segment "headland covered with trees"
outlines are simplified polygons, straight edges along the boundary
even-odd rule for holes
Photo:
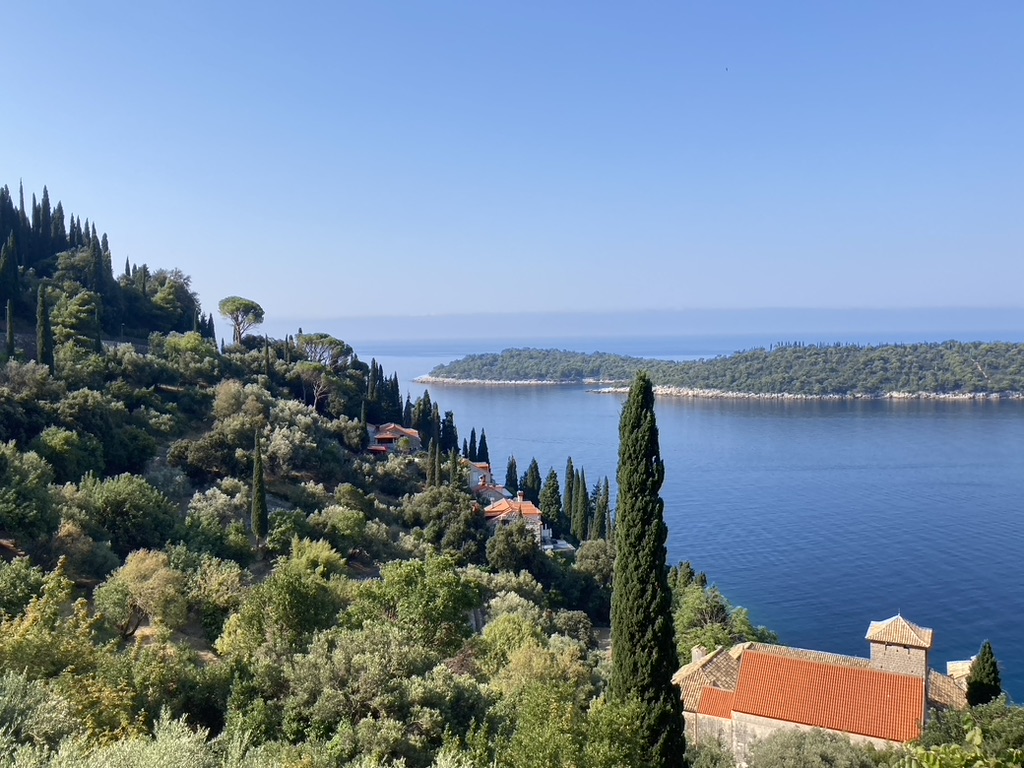
[[[569,384],[590,383],[608,387],[625,386],[640,369],[648,373],[660,393],[700,397],[733,396],[823,398],[936,397],[995,397],[1020,398],[1024,392],[1024,343],[951,342],[866,346],[846,344],[818,345],[783,343],[709,359],[683,362],[625,356],[599,352],[587,353],[551,349],[509,348],[499,353],[475,354],[435,367],[425,379],[437,383],[543,384]]]
[[[548,527],[575,546],[575,556],[546,553],[521,521],[490,531],[468,486],[467,460],[500,455],[500,438],[473,429],[461,461],[456,416],[428,396],[402,398],[400,381],[332,335],[300,332],[279,340],[257,335],[265,312],[253,298],[226,297],[217,308],[233,343],[220,345],[186,275],[130,264],[115,278],[109,242],[50,203],[15,204],[7,188],[0,191],[1,259],[7,324],[0,378],[0,768],[95,766],[473,768],[488,766],[733,766],[730,756],[713,748],[684,751],[679,703],[667,678],[693,647],[776,639],[685,563],[667,568],[660,497],[662,476],[650,384],[641,377],[623,414],[617,505],[611,503],[607,478],[592,485],[569,458],[562,478],[531,461],[523,475],[509,456],[505,483],[538,505]],[[917,756],[1007,758],[1024,745],[1022,712],[998,699],[972,712],[984,738],[956,718],[936,718],[918,752],[875,752],[841,738],[765,739],[750,766],[795,765],[810,748],[851,765],[894,765]],[[399,446],[379,456],[367,450],[372,424],[397,422],[418,436],[422,451]],[[994,656],[985,668],[992,696],[1000,690]],[[612,656],[597,640],[614,616]]]

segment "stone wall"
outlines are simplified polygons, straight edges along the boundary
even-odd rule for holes
[[[731,751],[740,767],[745,766],[751,748],[755,742],[784,729],[809,731],[815,729],[810,726],[734,712],[731,720],[692,712],[685,712],[685,726],[687,743],[696,746],[704,745],[717,741]],[[853,743],[872,744],[880,750],[895,743],[881,739],[834,731],[828,731],[849,737]]]
[[[703,745],[717,741],[727,748],[731,748],[733,741],[733,720],[690,712],[685,712],[685,725],[687,744]]]
[[[912,675],[923,677],[927,674],[928,666],[928,655],[925,649],[871,642],[870,644],[871,660],[873,666],[879,669],[900,674]]]

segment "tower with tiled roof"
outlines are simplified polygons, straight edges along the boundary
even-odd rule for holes
[[[916,625],[898,614],[884,621],[871,621],[865,638],[869,641],[871,664],[879,669],[895,673],[925,677],[928,671],[928,656],[933,643],[933,630]]]

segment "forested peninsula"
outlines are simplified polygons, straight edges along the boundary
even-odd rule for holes
[[[513,348],[498,353],[474,354],[434,368],[425,380],[440,383],[533,384],[572,384],[591,383],[613,388],[624,385],[640,370],[646,370],[661,394],[702,397],[775,397],[822,398],[941,397],[957,398],[992,397],[1019,398],[1024,391],[1024,343],[947,342],[873,346],[781,344],[709,359],[684,362],[641,358],[598,352],[588,353],[551,349]]]

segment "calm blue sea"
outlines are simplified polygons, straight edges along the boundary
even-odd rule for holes
[[[710,577],[732,602],[748,608],[754,621],[772,627],[788,645],[866,656],[867,623],[899,613],[936,631],[932,666],[944,672],[946,661],[970,657],[987,638],[1002,664],[1004,685],[1016,700],[1024,700],[1024,571],[1020,558],[1024,535],[1024,402],[810,402],[694,401],[660,398],[656,406],[666,478],[662,493],[665,502],[670,562],[688,560]],[[495,473],[502,477],[508,456],[515,455],[521,473],[535,456],[544,475],[553,466],[562,480],[567,455],[585,469],[589,485],[615,473],[621,396],[587,392],[583,387],[461,387],[415,384],[413,378],[444,362],[471,352],[496,351],[514,344],[474,340],[470,342],[354,343],[363,358],[374,356],[415,396],[427,388],[443,410],[454,410],[461,437],[485,428]],[[684,359],[713,356],[780,340],[753,337],[573,339],[517,344]],[[922,339],[848,338],[841,341],[913,341]]]

